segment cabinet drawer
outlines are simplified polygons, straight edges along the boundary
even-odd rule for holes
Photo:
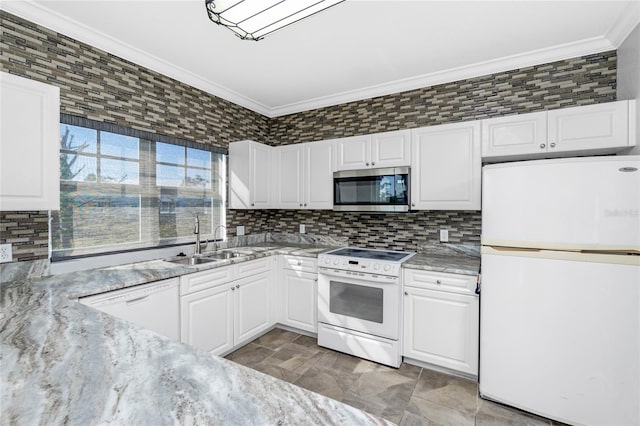
[[[233,266],[227,266],[186,275],[185,275],[180,278],[180,294],[184,295],[220,285],[231,281],[234,279]]]
[[[404,272],[404,285],[407,286],[466,294],[475,294],[475,289],[477,280],[477,276],[462,275],[427,271],[406,269]]]
[[[270,257],[263,258],[237,264],[237,279],[250,276],[263,272],[270,270],[269,263]]]
[[[317,258],[302,257],[298,256],[285,255],[283,256],[284,260],[283,267],[287,269],[304,272],[317,273]]]

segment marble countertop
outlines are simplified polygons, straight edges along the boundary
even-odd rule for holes
[[[72,273],[40,277],[47,268],[40,263],[11,264],[2,268],[0,327],[2,363],[0,403],[3,407],[2,424],[68,423],[79,424],[123,423],[130,424],[227,424],[231,425],[342,424],[389,424],[383,420],[357,409],[167,338],[78,303],[77,298],[278,254],[314,257],[335,247],[280,242],[230,248],[243,252],[241,257],[191,266],[157,260]],[[446,252],[439,247],[432,252],[419,253],[405,263],[404,267],[465,274],[477,274],[480,259],[457,252]]]
[[[284,246],[255,247],[253,255],[203,265],[183,266],[160,260],[34,279],[38,266],[2,268],[0,327],[2,366],[0,370],[1,388],[2,424],[152,424],[297,425],[340,424],[349,425],[390,423],[357,409],[162,336],[78,303],[77,297],[150,282],[272,254],[288,254],[315,256],[327,247]]]

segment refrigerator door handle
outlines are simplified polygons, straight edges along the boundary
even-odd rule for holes
[[[481,291],[481,274],[478,274],[477,276],[477,280],[476,284],[475,293],[476,295],[480,295]]]

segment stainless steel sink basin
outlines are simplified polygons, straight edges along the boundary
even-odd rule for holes
[[[220,251],[222,252],[211,253],[213,254],[208,254],[207,257],[215,259],[223,260],[230,259],[242,256],[243,254],[239,252],[233,251]]]
[[[180,257],[168,259],[164,259],[167,261],[173,263],[187,265],[193,265],[204,264],[214,262],[218,260],[209,256],[203,257],[187,256],[189,257]]]

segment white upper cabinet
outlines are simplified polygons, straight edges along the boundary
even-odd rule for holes
[[[635,100],[590,105],[482,120],[482,156],[484,161],[502,161],[514,159],[546,158],[568,156],[612,153],[634,145],[636,140],[635,131]]]
[[[229,205],[231,209],[259,209],[270,208],[272,204],[272,147],[256,142],[247,140],[229,143],[229,180],[230,196]]]
[[[543,112],[509,116],[484,120],[482,122],[482,157],[499,156],[512,156],[524,154],[531,154],[541,152],[546,152],[547,134],[547,114],[544,110]]]
[[[481,167],[480,146],[480,121],[474,121],[421,128],[412,131],[411,204],[412,210],[480,210]]]
[[[358,169],[392,167],[409,166],[411,161],[410,140],[411,134],[409,130],[403,130],[399,131],[387,132],[376,134],[344,138],[336,140],[337,146],[337,161],[336,170],[354,170]]]
[[[58,210],[60,205],[59,192],[59,152],[60,144],[59,137],[60,99],[58,87],[53,86],[2,72],[0,76],[0,98],[1,102],[0,127],[0,208],[4,211],[31,210]]]
[[[290,209],[333,209],[333,171],[335,164],[335,140],[322,141],[275,147],[276,163],[275,171],[276,175],[276,198],[275,203],[277,208]]]

